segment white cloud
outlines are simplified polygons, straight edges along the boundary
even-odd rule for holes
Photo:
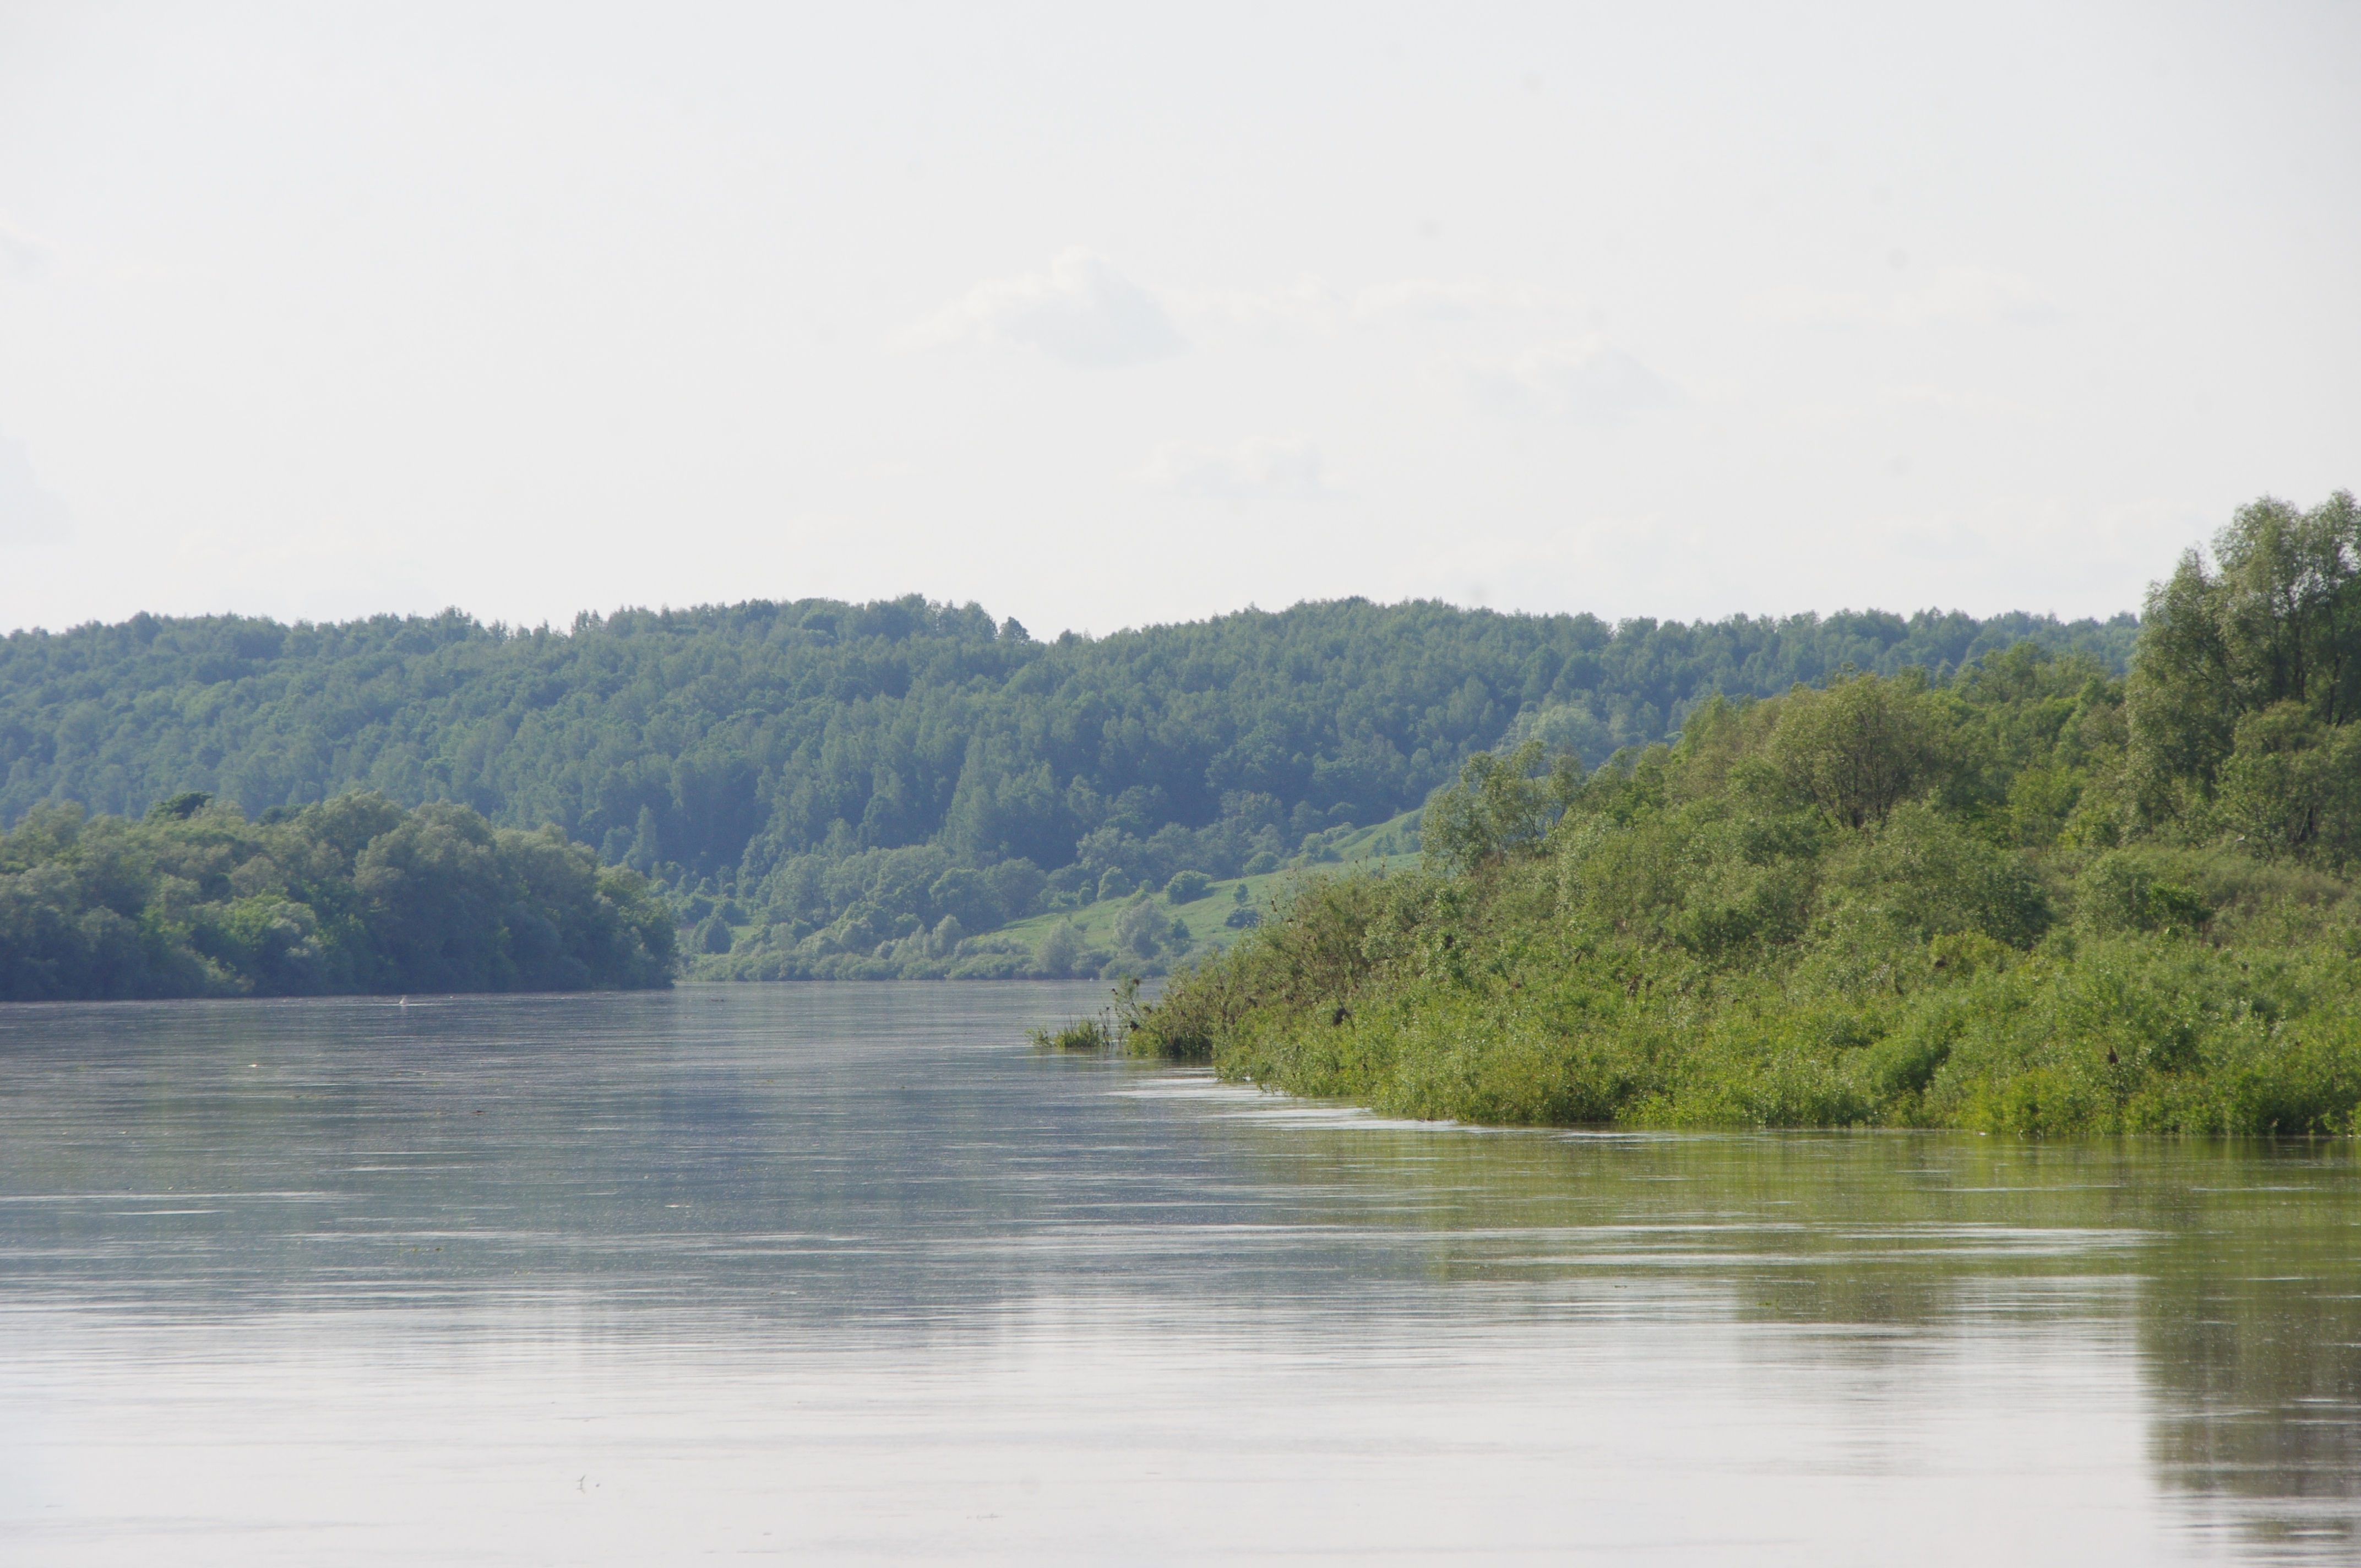
[[[0,225],[0,275],[23,278],[37,275],[45,269],[49,258],[49,247],[21,231]]]
[[[1307,279],[1284,289],[1202,294],[1178,300],[1175,304],[1194,317],[1263,333],[1331,334],[1353,325],[1399,321],[1464,322],[1484,314],[1576,310],[1583,302],[1574,296],[1529,285],[1477,278],[1455,280],[1403,279],[1372,284],[1352,291],[1340,291],[1317,279]]]
[[[45,543],[71,531],[71,513],[63,502],[41,486],[23,445],[0,434],[0,542],[19,544]]]
[[[1863,296],[1806,289],[1775,290],[1760,297],[1757,302],[1763,313],[1772,319],[1823,328],[1855,328],[1872,324],[1880,320],[1883,310],[1874,302]]]
[[[1904,325],[1956,323],[1977,324],[2039,325],[2057,318],[2060,313],[2056,303],[2022,280],[1970,269],[1945,269],[1927,290],[1897,298],[1893,308],[1893,319]]]
[[[2037,411],[2029,404],[2018,400],[1934,386],[1919,385],[1890,388],[1879,392],[1879,401],[1886,406],[1910,412],[1944,416],[2022,419],[2040,417]]]
[[[1354,313],[1364,321],[1405,317],[1427,319],[1460,319],[1488,312],[1565,311],[1578,308],[1581,302],[1573,296],[1528,285],[1479,279],[1456,280],[1405,280],[1373,285],[1360,291],[1353,300]]]
[[[1315,499],[1333,492],[1324,476],[1323,460],[1317,447],[1308,440],[1248,440],[1226,449],[1196,447],[1175,444],[1163,444],[1152,456],[1143,476],[1150,486],[1171,493],[1227,500],[1235,504],[1250,499]]]
[[[1102,257],[1083,249],[1071,249],[1057,258],[1046,272],[979,283],[961,299],[907,329],[902,340],[912,346],[930,346],[969,342],[1027,345],[1071,365],[1104,367],[1130,364],[1175,352],[1185,345],[1159,303]]]
[[[1317,279],[1305,279],[1285,289],[1222,292],[1188,296],[1174,302],[1187,315],[1211,324],[1245,329],[1265,335],[1334,333],[1351,314],[1353,300]]]
[[[2062,314],[2057,303],[2024,280],[1969,268],[1952,268],[1938,272],[1926,289],[1894,295],[1882,302],[1871,296],[1802,290],[1779,291],[1763,298],[1761,306],[1773,317],[1827,328],[1859,328],[1892,325],[1908,327],[1946,324],[2035,326],[2047,323]]]
[[[1595,335],[1566,343],[1537,346],[1509,359],[1455,358],[1445,367],[1476,402],[1498,411],[1526,415],[1553,415],[1587,423],[1615,423],[1653,409],[1677,406],[1686,400],[1679,389],[1623,351]]]

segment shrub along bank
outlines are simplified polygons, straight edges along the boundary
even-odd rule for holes
[[[2361,1092],[2361,934],[2348,874],[2361,844],[2361,756],[2352,686],[2361,679],[2361,519],[2343,495],[2311,513],[2258,502],[2216,543],[2218,571],[2193,558],[2151,598],[2142,655],[2125,683],[2089,662],[2022,646],[1938,685],[1918,674],[1854,676],[1749,705],[1716,703],[1694,715],[1678,744],[1623,754],[1594,773],[1538,746],[1475,760],[1425,810],[1423,866],[1410,874],[1306,882],[1282,912],[1129,1014],[1136,1048],[1212,1060],[1224,1075],[1408,1114],[1510,1124],[1949,1126],[2017,1132],[2353,1133]]]
[[[407,812],[379,795],[352,793],[295,812],[278,808],[251,822],[235,806],[195,793],[162,801],[139,820],[83,817],[79,807],[36,807],[0,839],[0,1000],[647,988],[669,984],[676,966],[674,917],[635,872],[599,866],[594,852],[552,828],[534,832],[494,828],[469,807],[437,802]]]

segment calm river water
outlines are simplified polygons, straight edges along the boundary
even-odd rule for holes
[[[1698,1563],[2350,1562],[2361,1546],[2361,1179],[2350,1146],[2028,1143],[1957,1135],[1565,1135],[1402,1124],[1258,1095],[1153,1064],[1036,1054],[1023,1027],[1097,1006],[1099,988],[1001,983],[697,988],[657,996],[11,1007],[0,1013],[0,1558],[10,1563],[644,1563],[718,1557],[1114,1563],[1279,1560]]]

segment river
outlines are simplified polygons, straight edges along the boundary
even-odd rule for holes
[[[699,987],[655,995],[16,1006],[0,1012],[0,1558],[11,1563],[643,1563],[752,1556],[818,1562],[1960,1563],[2353,1562],[2361,1549],[2361,1174],[2349,1144],[2037,1143],[1954,1135],[1573,1135],[1411,1124],[1262,1095],[1165,1065],[1033,1051],[1023,1028],[1096,1007],[1098,986],[926,983]]]

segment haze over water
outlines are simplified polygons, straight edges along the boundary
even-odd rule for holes
[[[0,1553],[12,1563],[651,1562],[722,1555],[1093,1563],[1269,1559],[1743,1562],[2347,1562],[2361,1509],[2361,1188],[2350,1148],[1864,1135],[1570,1135],[1401,1124],[1256,1094],[1159,1064],[1036,1054],[1022,1029],[1096,1005],[1097,986],[944,984],[693,988],[651,996],[12,1007],[0,1014]]]

